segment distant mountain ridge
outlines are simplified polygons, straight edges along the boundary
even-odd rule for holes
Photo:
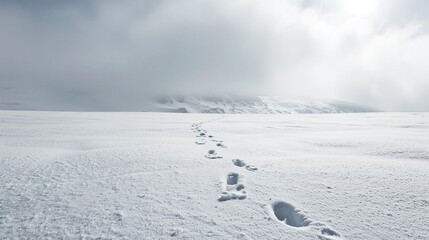
[[[377,110],[362,106],[352,103],[340,101],[328,101],[326,102],[312,101],[286,100],[278,97],[269,97],[263,96],[253,97],[231,96],[214,96],[192,97],[181,97],[170,97],[160,98],[155,101],[153,105],[143,110],[144,111],[169,112],[192,113],[216,113],[239,114],[292,114],[296,113],[300,114],[329,113],[344,113],[367,112],[373,112]]]
[[[22,99],[21,101],[0,101],[0,110],[21,110],[44,111],[123,111],[146,112],[165,112],[188,113],[211,113],[242,114],[301,114],[334,113],[375,112],[375,110],[370,108],[352,103],[340,101],[314,101],[290,100],[279,97],[255,96],[221,95],[204,95],[200,96],[190,95],[184,96],[148,98],[143,97],[144,100],[138,100],[131,102],[126,102],[116,101],[112,99],[108,102],[99,102],[81,98],[71,98],[67,101],[47,101],[41,102]]]

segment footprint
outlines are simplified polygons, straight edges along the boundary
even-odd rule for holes
[[[316,221],[316,222],[311,221],[305,214],[298,210],[292,205],[286,202],[280,201],[272,203],[272,207],[274,214],[279,221],[283,222],[289,226],[296,228],[306,227],[310,227],[310,231],[314,232],[318,235],[319,239],[329,240],[338,239],[340,238],[340,234],[328,227],[324,224]]]
[[[242,191],[245,187],[241,180],[241,176],[237,173],[230,173],[227,175],[226,186],[225,184],[225,189],[222,193],[218,199],[218,201],[224,201],[236,199],[242,200],[246,198],[248,196],[247,195],[246,191]]]
[[[230,185],[236,185],[238,182],[238,173],[229,173],[227,177],[227,184]]]
[[[234,165],[240,167],[244,167],[245,165],[246,170],[251,171],[255,171],[259,169],[256,166],[252,165],[246,165],[246,162],[244,160],[238,159],[233,159],[232,161]]]
[[[278,220],[284,222],[289,226],[299,228],[308,226],[311,222],[311,221],[307,219],[307,217],[298,210],[295,207],[288,203],[281,201],[279,201],[272,204],[272,207],[275,215]]]
[[[233,159],[232,161],[235,166],[242,167],[246,165],[245,161],[243,160],[237,159]]]
[[[112,218],[116,221],[118,222],[123,220],[123,215],[121,213],[117,212],[113,213],[112,214]]]
[[[198,139],[194,142],[198,145],[203,145],[207,143],[207,140],[203,139],[205,138],[201,138],[199,139]]]
[[[215,150],[209,150],[207,155],[204,157],[211,159],[218,159],[223,157],[219,156],[218,156]]]
[[[226,146],[222,143],[218,143],[215,145],[222,148],[226,148]]]
[[[321,234],[326,236],[339,237],[340,237],[340,234],[339,234],[335,231],[330,228],[326,227],[323,227],[321,230]]]
[[[246,167],[246,170],[252,171],[255,171],[259,169],[255,166],[253,165],[246,165],[245,169]]]

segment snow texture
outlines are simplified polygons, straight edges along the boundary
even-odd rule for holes
[[[4,239],[429,239],[429,113],[380,113],[293,115],[224,115],[157,113],[97,113],[0,111],[0,237]],[[225,144],[228,148],[218,147],[217,143]]]

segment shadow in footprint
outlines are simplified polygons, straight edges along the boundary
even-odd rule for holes
[[[207,155],[205,157],[209,159],[218,159],[223,157],[219,156],[218,156],[215,150],[209,150]]]
[[[246,170],[253,171],[259,170],[258,169],[256,166],[252,165],[247,165],[246,168]]]
[[[278,220],[285,223],[289,226],[296,228],[306,227],[310,227],[312,232],[316,233],[319,239],[328,240],[339,239],[341,238],[340,234],[328,227],[324,224],[319,222],[314,222],[308,219],[307,216],[298,210],[292,205],[286,202],[278,201],[272,204],[272,208],[275,215]]]
[[[288,225],[296,228],[305,227],[309,225],[311,221],[307,220],[307,217],[303,214],[298,211],[295,207],[290,204],[285,202],[280,201],[278,202],[274,202],[272,206],[274,213],[278,220],[284,222]]]
[[[221,143],[217,143],[216,146],[223,148],[227,148],[226,147],[225,145]]]
[[[235,166],[242,167],[246,165],[245,161],[240,159],[233,159],[232,161]]]
[[[339,237],[340,237],[340,234],[339,234],[335,231],[327,227],[325,227],[321,229],[321,234],[326,236]]]
[[[238,173],[229,173],[227,179],[227,184],[230,185],[234,185],[238,183]]]

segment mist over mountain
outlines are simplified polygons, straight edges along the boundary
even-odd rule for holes
[[[248,97],[233,95],[226,96],[179,97],[173,97],[161,98],[154,104],[144,111],[178,112],[189,113],[216,113],[239,114],[247,114],[251,113],[258,114],[285,114],[298,113],[302,114],[315,113],[340,113],[363,112],[372,112],[377,110],[347,102],[337,101],[308,101],[290,100],[279,97],[268,97],[264,96]]]
[[[152,95],[174,96],[183,92],[202,92],[210,94],[226,91],[245,96],[280,96],[290,99],[336,99],[365,105],[386,111],[429,111],[428,88],[429,24],[428,1],[420,0],[334,0],[320,1],[312,0],[270,1],[248,0],[226,1],[200,0],[172,1],[137,0],[117,1],[112,0],[76,1],[40,1],[0,0],[0,95],[2,109],[16,108],[68,110],[140,110],[145,97]]]
[[[176,94],[171,96],[156,96],[148,97],[142,96],[138,101],[134,102],[125,101],[121,102],[108,101],[104,102],[95,101],[89,104],[91,100],[87,97],[78,95],[73,98],[69,98],[67,102],[45,101],[34,102],[28,101],[23,101],[23,98],[16,101],[0,101],[0,109],[7,110],[51,110],[74,111],[132,111],[155,112],[196,113],[216,113],[239,114],[253,113],[258,114],[279,114],[302,113],[339,113],[362,112],[372,112],[377,110],[369,107],[348,102],[329,100],[305,100],[292,100],[282,97],[256,96],[248,96],[233,94],[214,94],[180,95]]]

